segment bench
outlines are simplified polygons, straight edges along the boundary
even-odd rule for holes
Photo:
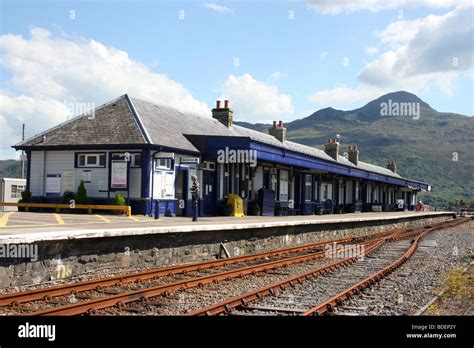
[[[73,206],[69,204],[62,204],[40,203],[8,203],[0,202],[0,206],[24,207],[26,212],[28,212],[30,208],[45,208],[54,209],[56,213],[60,213],[60,209],[87,209],[88,214],[92,214],[92,210],[102,210],[119,211],[123,211],[127,216],[131,216],[131,206],[102,205],[97,205],[77,204]]]

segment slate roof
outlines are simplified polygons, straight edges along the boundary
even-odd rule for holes
[[[199,151],[188,139],[185,135],[196,135],[246,137],[251,140],[305,154],[330,162],[337,162],[322,150],[290,141],[281,142],[274,137],[268,134],[236,125],[228,128],[210,116],[206,116],[164,105],[153,103],[125,95],[96,109],[94,119],[87,115],[83,115],[70,120],[14,146],[19,148],[52,145],[69,145],[138,144],[144,144],[148,143],[191,151]],[[359,161],[357,166],[341,155],[337,163],[388,176],[400,178],[400,176],[386,168]]]
[[[125,98],[123,96],[115,100],[97,108],[93,114],[78,116],[14,146],[15,147],[70,145],[137,144],[146,144],[145,138],[141,132]]]

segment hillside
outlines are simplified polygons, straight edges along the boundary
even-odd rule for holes
[[[433,192],[422,194],[423,200],[431,205],[444,206],[448,201],[461,200],[474,201],[474,128],[474,118],[452,113],[439,112],[413,94],[401,91],[385,95],[355,110],[345,111],[328,108],[322,109],[306,117],[286,124],[288,131],[288,139],[321,149],[328,138],[340,133],[343,152],[348,144],[356,143],[359,147],[361,160],[383,166],[389,158],[397,162],[398,172],[405,177],[427,182],[433,185]],[[419,103],[420,116],[381,116],[381,104],[390,102],[395,103]],[[261,131],[267,129],[271,126],[259,124],[255,129]]]
[[[20,178],[21,176],[21,162],[16,160],[0,160],[0,178],[8,177],[9,178]],[[26,164],[25,167],[26,169]]]

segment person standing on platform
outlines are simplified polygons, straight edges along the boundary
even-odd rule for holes
[[[192,221],[197,221],[198,217],[198,205],[199,199],[200,185],[198,181],[198,179],[196,175],[192,175],[191,177],[192,183],[191,189],[192,201],[192,214],[193,218]]]

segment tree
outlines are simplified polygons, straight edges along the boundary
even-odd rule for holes
[[[77,192],[75,196],[75,203],[78,204],[88,204],[89,202],[89,200],[87,196],[87,191],[84,184],[83,180],[81,180],[80,184],[78,187]]]

